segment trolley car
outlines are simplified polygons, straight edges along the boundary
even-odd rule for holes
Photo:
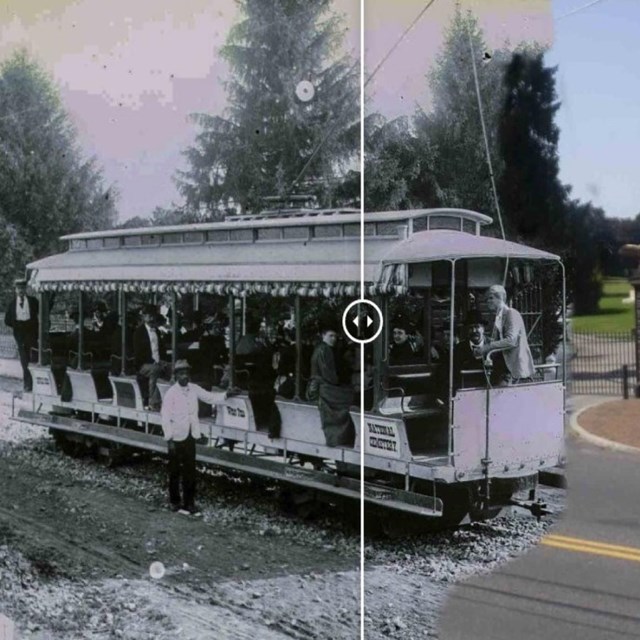
[[[226,363],[204,362],[205,372],[219,393],[215,414],[202,417],[206,441],[196,447],[199,463],[270,479],[332,498],[360,499],[360,442],[364,442],[364,500],[369,510],[400,511],[448,525],[495,516],[502,508],[515,502],[539,514],[534,495],[539,470],[557,465],[563,458],[565,367],[544,361],[552,345],[548,327],[564,327],[564,270],[557,255],[483,234],[492,219],[485,215],[457,208],[365,213],[364,295],[378,304],[384,316],[384,330],[365,350],[373,374],[363,416],[355,393],[351,414],[356,433],[354,446],[326,446],[318,404],[304,399],[309,355],[305,350],[313,331],[305,329],[305,318],[324,301],[337,313],[361,294],[360,215],[356,210],[293,209],[226,218],[223,222],[80,233],[62,237],[69,249],[28,265],[29,284],[39,294],[41,311],[38,349],[30,366],[34,392],[23,396],[17,418],[50,428],[57,441],[70,453],[87,447],[108,452],[140,450],[164,453],[160,414],[145,408],[135,371],[130,367],[130,314],[143,301],[163,302],[170,308],[169,349],[174,362],[180,351],[180,308],[222,310],[228,319]],[[473,304],[481,311],[483,291],[495,283],[505,283],[511,303],[525,319],[538,374],[531,382],[503,387],[455,385],[453,351],[461,337],[463,318]],[[276,438],[258,425],[235,348],[253,304],[263,309],[287,308],[293,358],[291,398],[275,398],[282,425]],[[416,362],[396,366],[389,361],[390,325],[395,314],[411,315],[418,337]],[[117,321],[116,342],[96,348],[86,326],[90,299],[109,299]],[[70,348],[59,328],[61,299],[77,304],[79,329]],[[219,388],[213,365],[226,367],[227,389]],[[444,394],[435,389],[437,379],[446,381]],[[527,500],[514,501],[515,494],[528,490]],[[558,304],[547,304],[555,294]]]

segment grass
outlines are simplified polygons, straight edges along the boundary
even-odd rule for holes
[[[628,297],[630,290],[630,285],[627,279],[621,278],[605,278],[603,284],[603,294],[599,302],[599,310],[597,314],[585,316],[575,316],[572,320],[572,327],[575,332],[622,332],[631,331],[635,325],[635,319],[634,304],[628,303],[624,304],[622,300]]]

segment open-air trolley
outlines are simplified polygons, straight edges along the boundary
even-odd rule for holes
[[[554,254],[482,234],[492,219],[480,213],[455,208],[365,213],[364,296],[376,302],[383,312],[384,329],[373,343],[364,347],[370,380],[367,390],[354,387],[354,402],[350,412],[356,433],[353,446],[327,446],[317,402],[306,400],[310,350],[317,335],[316,315],[329,312],[339,321],[342,310],[360,295],[360,214],[354,210],[297,209],[230,217],[223,222],[82,233],[62,237],[69,250],[28,265],[29,284],[41,298],[39,345],[30,367],[34,382],[32,394],[24,394],[18,419],[49,428],[68,453],[88,448],[104,452],[143,450],[164,453],[160,415],[146,408],[129,352],[136,311],[145,301],[164,306],[167,317],[167,345],[173,362],[182,352],[198,360],[204,383],[220,391],[215,416],[202,414],[206,441],[197,447],[197,461],[224,469],[273,479],[315,495],[360,499],[360,429],[364,429],[365,500],[368,510],[397,510],[448,525],[495,516],[519,491],[530,491],[522,504],[533,509],[538,472],[562,462],[566,367],[549,359],[565,324],[563,266]],[[483,313],[483,291],[495,283],[504,283],[511,303],[524,317],[536,369],[534,380],[510,386],[492,387],[489,376],[479,379],[453,370],[455,343],[464,339],[464,319],[471,307]],[[277,323],[288,335],[289,370],[290,396],[274,399],[282,423],[277,437],[256,423],[246,372],[235,349],[251,318],[258,318],[266,334]],[[182,346],[183,320],[193,311],[225,321],[223,334],[227,357],[208,362],[197,340]],[[390,362],[391,326],[398,313],[411,320],[416,358],[409,365]],[[88,310],[96,299],[108,301],[116,330],[109,344],[95,345],[88,323]],[[68,306],[76,305],[78,329],[69,344]],[[360,416],[358,392],[366,393],[365,414]]]

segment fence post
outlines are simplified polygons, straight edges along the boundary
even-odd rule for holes
[[[627,364],[623,365],[623,397],[625,400],[629,399],[629,392],[628,375],[629,371],[628,370],[629,368]]]

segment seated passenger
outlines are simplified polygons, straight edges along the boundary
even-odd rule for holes
[[[246,333],[241,337],[236,346],[235,351],[236,356],[238,356],[237,361],[240,361],[249,363],[253,360],[253,356],[261,354],[265,349],[265,344],[260,335],[260,321],[256,319],[247,320]]]
[[[163,377],[169,379],[171,375],[171,364],[165,360],[165,351],[156,327],[156,308],[152,305],[146,305],[142,313],[143,324],[136,329],[133,336],[134,358],[144,406],[148,406],[155,411],[160,410],[161,398],[157,385],[158,378]]]
[[[391,366],[414,364],[420,361],[421,357],[420,352],[416,350],[414,344],[410,339],[411,328],[408,322],[402,318],[397,318],[392,325],[392,333],[393,343],[390,348],[389,353],[389,362]]]
[[[490,310],[496,314],[490,340],[476,350],[479,356],[485,356],[491,352],[498,352],[491,355],[494,365],[494,371],[498,372],[499,378],[494,386],[505,386],[521,382],[531,382],[535,374],[535,368],[532,355],[529,348],[526,328],[522,317],[518,311],[508,306],[506,302],[506,291],[502,285],[492,285],[487,292],[487,302]]]
[[[276,377],[276,372],[273,367],[273,359],[272,352],[259,336],[260,322],[256,319],[247,322],[247,331],[238,342],[236,349],[236,360],[238,369],[246,368],[249,372],[249,377],[247,386],[249,398],[251,402],[257,429],[266,430],[271,438],[279,437],[281,426],[281,417],[275,401],[275,393],[274,384]]]
[[[277,374],[275,385],[277,394],[288,399],[292,399],[295,395],[295,382],[296,360],[297,355],[296,351],[295,338],[290,329],[284,329],[281,338],[277,344],[276,370]]]
[[[325,324],[321,331],[322,341],[316,346],[311,359],[311,377],[307,394],[309,400],[317,401],[319,406],[322,424],[327,446],[353,446],[355,441],[355,429],[349,412],[353,397],[353,389],[350,384],[344,382],[344,378],[340,374],[340,360],[336,352],[336,347],[338,334],[336,328],[331,324]]]
[[[90,329],[87,335],[87,348],[93,355],[93,361],[108,360],[111,348],[111,338],[118,323],[117,313],[109,311],[107,303],[101,300],[94,305]]]
[[[79,334],[80,334],[79,313],[77,310],[73,310],[68,313],[68,318],[73,324],[73,328],[66,333],[66,346],[69,359],[68,365],[72,368],[77,368],[78,364]]]

